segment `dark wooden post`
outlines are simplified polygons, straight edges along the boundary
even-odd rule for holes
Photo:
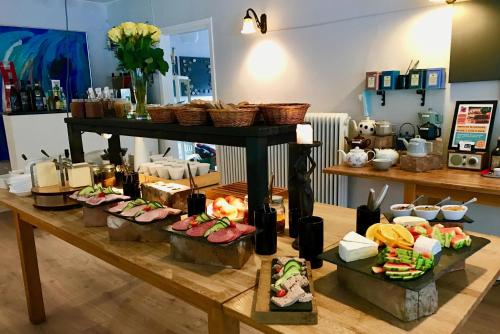
[[[71,124],[68,123],[67,126],[69,145],[70,147],[71,159],[73,163],[77,163],[84,162],[84,154],[82,138],[82,134],[80,130],[76,128]]]
[[[268,170],[267,137],[247,137],[246,142],[246,157],[247,175],[248,197],[248,210],[249,224],[254,225],[254,217],[253,217],[255,209],[263,206],[265,197],[268,191],[268,181],[269,175]]]

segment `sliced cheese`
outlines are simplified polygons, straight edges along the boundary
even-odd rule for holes
[[[375,256],[378,254],[378,244],[373,241],[368,239],[357,233],[353,232],[349,232],[340,242],[339,247],[339,255],[341,259],[347,262],[350,262],[367,258]]]
[[[420,236],[416,241],[413,248],[413,251],[420,254],[428,253],[434,255],[435,255],[441,251],[441,245],[439,241],[438,240],[429,238],[425,236]]]
[[[50,161],[43,161],[36,163],[35,168],[34,167],[36,178],[36,184],[40,187],[44,187],[55,186],[59,185],[60,181],[60,177],[54,162]]]
[[[83,163],[73,164],[73,168],[69,168],[68,171],[69,186],[74,188],[83,187],[87,186],[92,185],[92,174],[90,169],[90,165]]]

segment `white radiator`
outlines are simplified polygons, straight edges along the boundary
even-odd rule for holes
[[[312,150],[312,155],[317,164],[317,166],[312,178],[315,201],[342,206],[347,206],[347,177],[326,174],[322,172],[323,168],[340,163],[337,151],[344,148],[344,138],[347,134],[349,119],[348,113],[307,113],[305,121],[312,124],[314,136],[314,140],[321,141],[323,146]],[[221,173],[221,183],[226,184],[246,180],[246,160],[244,147],[217,146],[217,159],[218,169]],[[274,146],[268,147],[269,173],[274,172],[276,185],[287,188],[288,178],[288,144]]]

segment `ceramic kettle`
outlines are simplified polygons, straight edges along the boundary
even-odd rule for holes
[[[386,159],[391,160],[393,165],[395,165],[397,162],[399,158],[399,155],[397,151],[393,149],[380,149],[374,148],[376,156],[374,156],[378,159]]]
[[[351,120],[351,122],[359,135],[373,135],[375,132],[375,125],[376,121],[372,120],[368,117],[366,117],[366,118],[358,123],[357,124],[355,120]]]
[[[432,152],[432,142],[428,142],[424,139],[417,135],[414,139],[413,137],[409,142],[404,138],[398,138],[398,140],[402,141],[407,150],[408,155],[414,157],[424,157],[431,152]]]
[[[358,147],[357,147],[353,149],[352,149],[347,153],[346,154],[343,150],[339,150],[339,153],[341,153],[345,162],[350,166],[353,167],[362,167],[375,158],[375,152],[370,150],[366,152]],[[369,153],[373,153],[373,157],[369,160]]]
[[[375,124],[375,134],[378,136],[385,136],[392,135],[392,125],[390,122],[386,121],[376,121]]]
[[[435,140],[435,139],[440,137],[441,135],[441,128],[434,124],[430,122],[428,122],[418,127],[418,131],[421,138],[423,138],[427,140]]]

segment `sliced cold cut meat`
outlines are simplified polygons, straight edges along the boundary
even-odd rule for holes
[[[160,208],[146,212],[135,218],[136,221],[146,223],[151,222],[155,220],[160,220],[165,218],[170,214],[174,215],[180,213],[180,210],[173,209],[171,208],[166,207],[164,208]]]
[[[147,205],[140,205],[129,209],[127,209],[121,212],[121,215],[127,217],[133,217],[140,211],[144,209]]]
[[[213,226],[214,226],[217,221],[215,220],[200,224],[191,228],[192,229],[187,230],[186,234],[192,237],[202,237],[208,229],[209,229]]]
[[[209,242],[216,243],[227,243],[237,239],[238,238],[242,235],[242,232],[237,228],[232,227],[228,227],[228,228],[223,229],[213,233],[209,235],[207,239]]]
[[[124,201],[117,203],[117,204],[109,209],[109,212],[116,213],[120,212],[131,202],[129,201]]]
[[[179,221],[171,225],[173,230],[180,231],[185,231],[189,229],[192,222],[196,220],[195,219],[196,216],[191,216]]]
[[[96,196],[96,197],[87,198],[86,203],[93,206],[96,206],[105,202],[106,202],[106,198],[105,197],[101,197]]]
[[[240,231],[241,231],[243,235],[249,234],[255,232],[256,228],[254,226],[245,224],[236,223],[236,228]]]

